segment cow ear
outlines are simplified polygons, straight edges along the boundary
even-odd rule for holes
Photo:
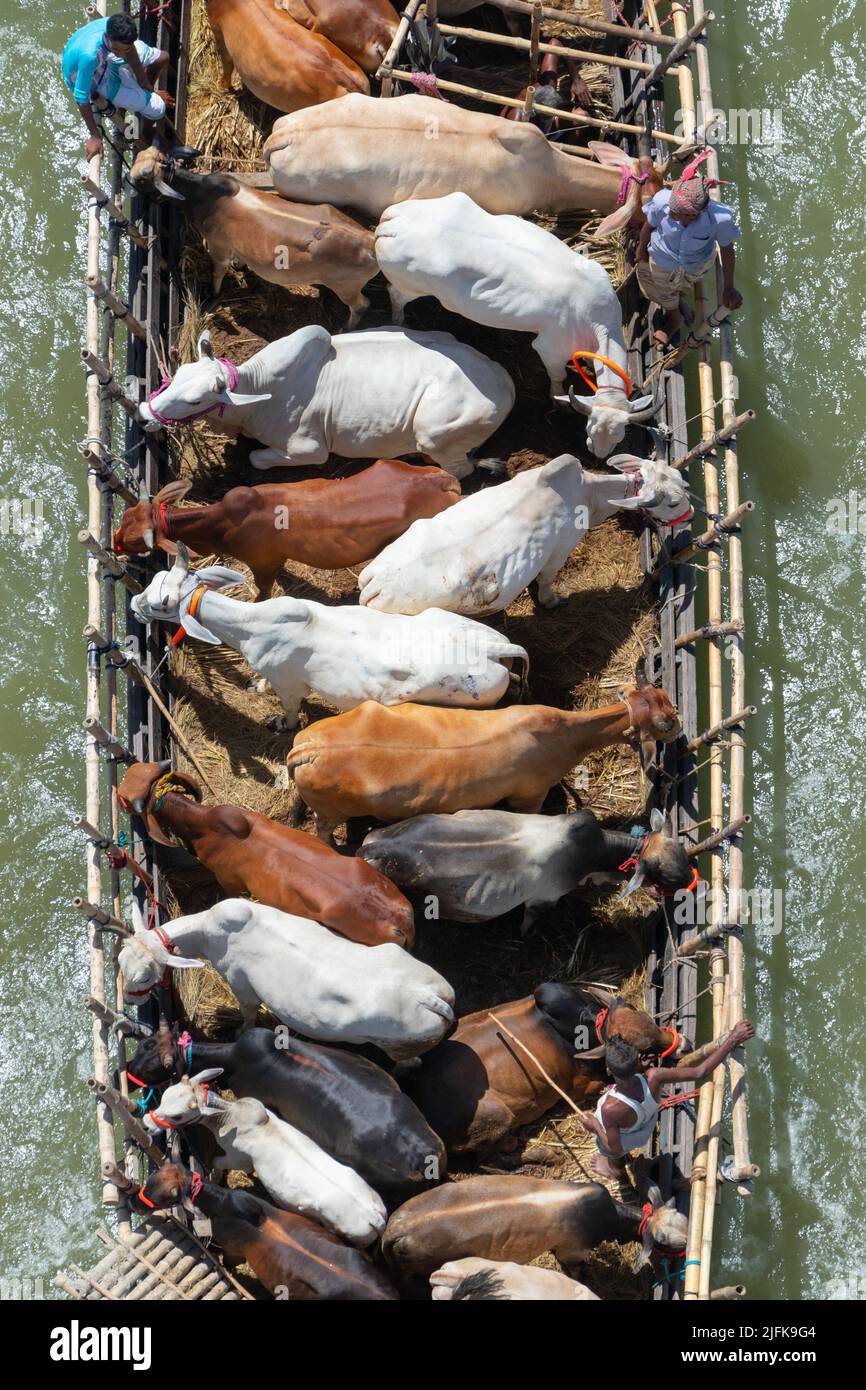
[[[189,1078],[189,1085],[202,1085],[218,1078],[223,1075],[224,1068],[214,1068],[206,1069]]]
[[[163,552],[172,557],[177,555],[177,544],[161,536],[157,543],[157,548],[161,549]]]
[[[621,453],[609,457],[606,461],[607,465],[616,469],[621,472],[630,473],[634,473],[640,471],[645,460],[638,456],[627,453]]]
[[[657,808],[653,808],[650,815],[650,827],[652,831],[657,833],[664,829],[665,823],[665,815]]]
[[[644,1233],[642,1240],[642,1247],[636,1259],[633,1272],[637,1273],[642,1269],[650,1262],[653,1248],[652,1237],[647,1229]]]
[[[221,565],[204,566],[196,572],[197,578],[202,582],[208,584],[210,588],[218,589],[247,584],[247,577],[240,572]]]
[[[191,617],[187,613],[182,620],[182,626],[184,631],[188,637],[194,638],[212,645],[221,645],[220,639],[219,639],[196,619]]]
[[[633,209],[626,205],[602,220],[595,232],[596,238],[604,238],[625,227],[633,215]]]
[[[600,141],[589,141],[588,148],[599,162],[609,167],[623,167],[627,165],[630,169],[635,161],[624,151],[612,143]]]
[[[205,961],[174,955],[166,957],[165,963],[174,969],[205,969]]]

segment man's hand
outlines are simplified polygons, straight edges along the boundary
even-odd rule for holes
[[[597,1135],[599,1130],[597,1119],[592,1111],[578,1112],[577,1118],[582,1125],[589,1133]]]
[[[731,310],[736,310],[743,304],[743,297],[733,285],[728,285],[724,287],[722,298],[723,306]]]
[[[88,137],[86,144],[86,157],[88,161],[102,153],[103,145],[102,137],[98,135]]]
[[[576,75],[572,78],[571,87],[571,97],[574,105],[581,108],[588,113],[592,111],[594,103],[589,89],[584,79],[580,75]]]
[[[754,1025],[749,1020],[740,1020],[734,1027],[731,1032],[731,1038],[735,1040],[735,1044],[739,1045],[753,1038],[756,1032]]]

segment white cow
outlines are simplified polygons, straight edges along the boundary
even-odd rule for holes
[[[445,332],[409,332],[394,326],[333,336],[322,327],[310,325],[271,343],[240,366],[213,357],[209,333],[199,337],[199,361],[179,366],[174,377],[138,409],[144,429],[151,431],[205,414],[215,417],[212,423],[225,432],[255,438],[264,446],[251,452],[251,463],[258,468],[325,465],[332,453],[347,458],[391,458],[419,453],[458,478],[466,477],[476,466],[499,469],[499,460],[469,458],[509,414],[515,399],[514,384],[504,368]]]
[[[539,603],[550,608],[564,601],[551,587],[561,567],[587,532],[621,509],[644,511],[667,525],[692,515],[685,483],[677,471],[661,463],[621,454],[608,461],[622,476],[585,472],[578,459],[567,453],[536,469],[525,470],[506,482],[466,497],[435,518],[418,520],[365,567],[359,575],[360,604],[394,614],[418,614],[431,607],[463,614],[483,615],[503,610],[537,577]]]
[[[176,919],[161,927],[161,932],[182,955],[171,954],[154,932],[137,927],[133,937],[126,940],[118,956],[129,1003],[140,1002],[141,994],[157,987],[167,967],[178,969],[203,968],[203,960],[209,960],[227,981],[239,1001],[245,1026],[252,1026],[261,1002],[290,1028],[313,1040],[375,1044],[395,1060],[411,1059],[432,1048],[454,1022],[454,991],[441,975],[394,943],[368,947],[345,939],[317,923],[244,899],[226,899],[208,910]]]
[[[429,1277],[433,1301],[465,1301],[488,1300],[523,1301],[599,1301],[598,1297],[586,1286],[555,1270],[472,1257],[448,1261]]]
[[[221,1076],[223,1069],[212,1067],[165,1089],[157,1108],[145,1117],[145,1126],[154,1131],[162,1127],[180,1128],[193,1123],[202,1123],[209,1128],[224,1152],[214,1162],[216,1170],[254,1171],[277,1205],[318,1221],[356,1245],[368,1245],[380,1235],[387,1221],[387,1209],[378,1194],[351,1168],[335,1160],[306,1135],[271,1112],[258,1099],[246,1098],[232,1102],[210,1093],[206,1084]]]
[[[576,350],[589,350],[611,360],[625,374],[627,359],[622,329],[621,307],[607,272],[600,265],[576,252],[551,233],[517,216],[492,216],[461,191],[443,198],[404,201],[386,209],[375,232],[376,257],[392,288],[392,302],[406,304],[421,296],[434,295],[444,307],[488,327],[535,334],[532,345],[547,369],[554,398],[563,390],[567,366]],[[628,399],[623,378],[608,365],[595,361],[598,391],[592,400],[572,394],[574,409],[587,411],[586,444],[597,457],[604,458],[623,438],[628,425],[648,419],[655,413],[652,396]]]
[[[242,602],[213,590],[245,582],[242,574],[217,565],[190,572],[186,548],[178,542],[178,556],[171,570],[158,573],[144,592],[134,597],[132,609],[140,620],[180,623],[188,635],[212,644],[224,643],[239,652],[264,681],[271,683],[286,713],[270,722],[270,728],[287,730],[296,727],[301,699],[313,689],[336,710],[347,711],[369,699],[388,705],[412,702],[478,708],[493,706],[519,677],[510,670],[513,660],[522,661],[524,678],[529,659],[526,651],[491,629],[449,612],[434,610],[409,618],[349,605],[333,607],[285,596],[255,603]],[[194,616],[189,612],[197,593]]]

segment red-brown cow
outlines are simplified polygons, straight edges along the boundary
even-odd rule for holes
[[[130,555],[146,554],[157,547],[173,555],[180,540],[194,553],[227,555],[250,566],[261,600],[269,597],[276,576],[287,560],[322,569],[336,569],[368,561],[419,518],[429,518],[454,504],[461,496],[460,482],[440,468],[415,466],[389,458],[342,480],[317,479],[285,484],[267,484],[231,489],[217,504],[180,509],[177,505],[194,485],[188,479],[169,483],[151,500],[145,498],[127,510],[115,535],[115,550]]]
[[[171,771],[162,763],[132,763],[117,791],[122,806],[144,816],[151,838],[170,846],[173,833],[214,875],[228,896],[248,894],[258,901],[288,913],[319,922],[354,941],[371,946],[391,941],[411,948],[414,938],[414,915],[411,906],[395,886],[363,860],[338,854],[311,836],[289,828],[258,813],[231,805],[203,806],[201,789],[191,776]]]

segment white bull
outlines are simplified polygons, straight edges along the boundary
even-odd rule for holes
[[[210,1093],[208,1084],[222,1075],[222,1068],[210,1068],[165,1089],[157,1108],[144,1118],[146,1127],[156,1130],[166,1127],[174,1129],[201,1122],[212,1132],[223,1152],[214,1162],[216,1170],[254,1171],[276,1204],[317,1221],[357,1245],[368,1245],[382,1234],[388,1215],[382,1199],[353,1169],[331,1157],[318,1144],[251,1097],[231,1102]]]
[[[332,452],[346,458],[391,458],[420,453],[460,479],[477,467],[497,467],[497,460],[474,460],[469,457],[507,417],[515,400],[514,384],[505,369],[445,332],[408,332],[394,326],[334,336],[312,324],[270,344],[240,366],[213,357],[209,333],[199,338],[199,361],[179,367],[174,377],[138,409],[141,421],[151,431],[205,414],[218,417],[212,422],[223,431],[256,439],[264,446],[251,452],[251,463],[258,468],[325,465]]]
[[[171,570],[158,573],[144,592],[134,597],[132,608],[139,620],[180,623],[188,635],[214,645],[224,643],[240,653],[263,681],[271,684],[286,711],[269,726],[280,731],[296,727],[301,700],[313,689],[333,708],[344,712],[370,699],[389,706],[409,702],[477,708],[495,705],[518,676],[511,673],[511,662],[521,661],[525,678],[529,660],[527,651],[486,626],[449,612],[434,610],[412,617],[381,613],[351,605],[334,607],[286,596],[255,603],[243,602],[213,590],[245,582],[243,574],[217,565],[190,572],[187,548],[179,541],[177,558]]]
[[[252,1026],[260,1003],[266,1005],[287,1027],[313,1040],[375,1045],[397,1061],[412,1058],[432,1048],[454,1023],[454,992],[444,977],[394,943],[368,947],[345,939],[317,923],[243,898],[226,899],[206,911],[175,919],[162,926],[161,933],[182,955],[172,954],[155,933],[139,928],[124,943],[118,958],[129,1003],[140,1002],[142,994],[157,988],[166,969],[203,968],[203,960],[209,960],[226,980],[238,999],[245,1026]]]
[[[415,198],[437,198],[461,189],[490,213],[528,214],[535,210],[593,209],[607,215],[596,232],[604,236],[640,216],[643,205],[662,187],[665,170],[654,165],[649,157],[633,160],[615,146],[595,141],[589,145],[599,162],[568,155],[556,149],[535,126],[415,95],[386,99],[349,94],[279,118],[263,148],[276,188],[283,196],[311,203],[326,202],[357,209],[378,218],[389,205]]]
[[[627,359],[622,329],[620,304],[607,272],[599,264],[575,252],[553,234],[516,216],[492,216],[460,191],[442,198],[404,201],[386,209],[374,234],[376,258],[392,287],[392,303],[401,306],[395,322],[402,322],[402,306],[419,297],[434,295],[445,308],[489,327],[535,334],[532,345],[548,372],[553,397],[563,390],[567,366],[576,350],[588,350],[608,359],[626,375]],[[574,408],[587,414],[586,441],[595,456],[604,458],[623,438],[628,425],[645,421],[654,413],[652,396],[628,399],[623,377],[605,363],[595,362],[598,391],[592,401],[572,394]]]
[[[680,473],[662,463],[619,454],[608,462],[622,472],[620,477],[585,472],[575,456],[566,453],[537,469],[525,470],[508,481],[465,498],[435,518],[417,520],[359,573],[360,604],[393,614],[417,614],[431,607],[464,614],[483,615],[504,609],[537,577],[539,603],[550,608],[564,601],[551,587],[567,558],[586,533],[620,509],[642,510],[667,525],[692,515],[687,492]]]
[[[555,1270],[473,1257],[468,1257],[448,1262],[430,1276],[433,1301],[465,1301],[488,1300],[523,1301],[599,1301],[598,1297],[586,1286]]]

